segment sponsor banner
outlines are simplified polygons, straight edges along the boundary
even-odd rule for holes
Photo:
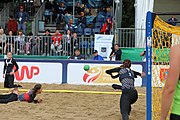
[[[29,62],[18,62],[19,68],[19,69],[15,74],[15,81],[18,82],[25,82],[42,83],[57,83],[61,84],[62,82],[62,64],[60,63],[51,63]],[[0,81],[2,82],[5,80],[2,77],[3,73],[3,69],[4,63],[2,62],[0,62],[0,67],[1,65],[0,71],[1,75],[0,76]]]
[[[163,87],[165,82],[167,78],[169,65],[152,65],[152,87]]]
[[[111,35],[107,35],[99,34],[95,34],[95,42],[94,40],[95,44],[94,42],[95,46],[94,49],[97,50],[98,50],[99,55],[101,55],[104,59],[105,60],[109,60],[109,56],[112,50],[111,48],[112,46],[113,37],[115,36]]]
[[[67,83],[72,84],[77,84],[94,85],[110,85],[114,83],[119,84],[120,84],[119,79],[112,79],[111,76],[105,73],[105,70],[114,68],[120,66],[120,64],[102,64],[84,63],[69,63],[67,69]],[[133,64],[131,68],[131,69],[141,73],[143,68],[141,64]],[[138,76],[139,77],[135,79],[135,86],[142,86],[142,78]]]

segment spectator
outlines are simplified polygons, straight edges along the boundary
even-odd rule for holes
[[[8,52],[12,52],[13,54],[14,42],[15,38],[14,40],[15,36],[14,38],[13,33],[12,31],[9,31],[8,36],[6,38],[6,43],[4,49],[4,53],[6,54]]]
[[[4,34],[4,30],[2,29],[0,29],[0,53],[5,52],[3,50],[5,46],[6,42],[6,35]]]
[[[72,52],[71,47],[71,39],[72,35],[71,37],[71,31],[69,30],[67,30],[67,35],[63,36],[65,37],[65,49],[67,52],[68,57],[70,54],[71,56],[71,50]]]
[[[49,56],[50,54],[51,41],[51,37],[50,30],[48,29],[46,30],[45,31],[45,35],[43,37],[43,55],[45,55]]]
[[[146,48],[144,51],[140,53],[140,56],[144,56],[143,57],[142,61],[146,61]]]
[[[84,60],[85,58],[85,56],[80,54],[80,50],[78,49],[75,50],[75,55],[72,56],[68,59],[73,59]]]
[[[61,39],[62,41],[62,36],[59,31],[60,30],[56,30],[55,34],[53,35],[52,39],[51,50],[54,51],[52,52],[57,54],[60,53],[62,50],[62,44]]]
[[[110,18],[109,17],[106,21],[106,23],[102,26],[101,33],[106,34],[110,34],[111,32],[112,26],[112,22]]]
[[[69,30],[73,33],[74,32],[77,30],[77,26],[74,24],[73,23],[73,19],[72,18],[70,19],[68,24],[66,24],[65,29],[66,31]]]
[[[34,0],[34,3],[33,4],[35,8],[35,14],[37,12],[41,5],[41,4],[40,0]]]
[[[49,1],[49,0],[44,1],[46,2],[45,5],[45,22],[48,23],[50,22],[50,17],[52,13],[51,14],[52,10],[52,5]]]
[[[63,20],[64,15],[66,7],[65,6],[63,2],[62,1],[59,5],[58,10],[57,19],[57,23],[61,23]]]
[[[79,15],[82,11],[83,13],[83,9],[81,7],[80,2],[77,2],[75,8],[75,15]]]
[[[8,23],[8,34],[10,31],[13,32],[13,35],[17,35],[17,29],[18,25],[16,20],[14,19],[12,15],[10,15]]]
[[[26,25],[27,23],[30,19],[29,14],[26,12],[24,12],[23,6],[20,6],[20,11],[17,13],[15,18],[17,19],[18,23],[18,30],[21,30],[22,29],[24,34],[26,34]]]
[[[19,30],[18,33],[18,35],[15,40],[15,52],[16,54],[20,54],[20,53],[24,54],[25,40],[25,36],[22,31],[23,30]]]
[[[96,50],[93,51],[93,57],[94,55],[93,60],[104,60],[102,56],[98,55],[98,51]]]
[[[83,11],[82,13],[81,11],[81,16],[78,21],[79,22],[79,26],[77,27],[80,27],[84,29],[86,26],[86,18]]]
[[[74,48],[75,49],[79,48],[79,44],[77,36],[77,33],[75,31],[73,34],[73,39],[71,41],[71,48],[74,52]]]
[[[114,48],[110,54],[110,57],[109,57],[111,61],[116,61],[121,60],[122,51],[121,50],[119,47],[120,47],[119,44],[115,44]]]
[[[179,21],[173,16],[172,17],[168,19],[168,23],[171,25],[176,26],[177,23],[175,22]]]

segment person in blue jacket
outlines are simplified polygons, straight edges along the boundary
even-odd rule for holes
[[[96,50],[93,51],[93,57],[94,55],[93,60],[104,60],[102,56],[98,55],[98,51]]]

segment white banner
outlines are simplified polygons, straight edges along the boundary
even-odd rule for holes
[[[105,70],[113,68],[120,66],[120,64],[102,64],[84,63],[69,63],[68,66],[67,79],[67,83],[70,84],[77,84],[94,85],[112,85],[114,83],[120,84],[119,79],[112,79],[109,74],[108,76],[105,72]],[[141,73],[142,71],[142,65],[138,64],[133,64],[131,68],[131,69]],[[135,79],[135,86],[141,86],[142,84],[142,79],[143,78],[139,77]]]
[[[36,62],[18,62],[19,68],[19,69],[15,74],[15,82],[25,82],[42,83],[56,83],[61,84],[62,82],[62,64],[60,63],[54,63]],[[4,63],[2,62],[0,62],[0,82],[2,82],[4,81],[3,74],[3,69]]]
[[[95,34],[95,44],[94,42],[95,46],[94,49],[97,50],[98,50],[99,55],[101,55],[104,59],[105,60],[109,60],[109,56],[111,52],[112,43],[114,35],[107,35],[99,34]]]

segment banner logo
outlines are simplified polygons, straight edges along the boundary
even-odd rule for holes
[[[22,66],[21,69],[21,71],[18,70],[15,74],[15,77],[17,81],[22,81],[23,80],[25,76],[29,79],[32,79],[34,75],[38,75],[40,71],[39,67],[35,66],[31,66],[30,69],[26,66]]]

